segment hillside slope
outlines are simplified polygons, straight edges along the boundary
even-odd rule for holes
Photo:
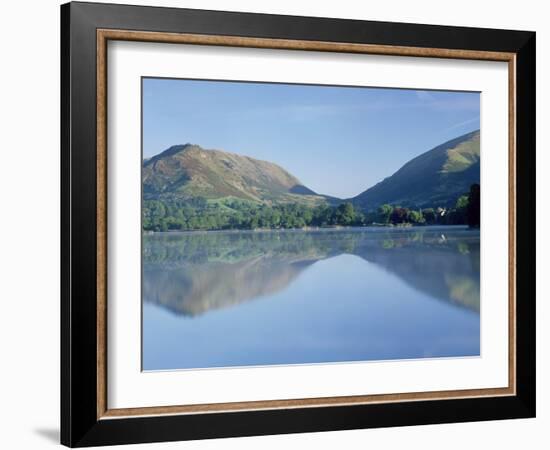
[[[385,203],[407,207],[453,206],[459,196],[469,191],[470,185],[480,181],[480,134],[478,130],[453,139],[426,152],[413,159],[400,168],[396,173],[358,195],[351,200],[355,205],[368,210],[372,210]]]
[[[317,194],[305,186],[294,176],[276,164],[232,153],[216,150],[206,150],[197,145],[187,144],[173,146],[161,153],[143,162],[143,193],[145,199],[168,198],[185,200],[199,197],[210,199],[233,197],[245,200],[267,203],[291,202],[317,204],[326,201],[324,197]]]

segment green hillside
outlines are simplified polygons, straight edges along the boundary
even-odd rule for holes
[[[443,225],[469,224],[473,226],[480,223],[468,211],[470,197],[478,199],[470,209],[479,204],[480,159],[479,152],[479,130],[449,141],[411,160],[393,175],[355,197],[346,201],[318,194],[308,188],[297,178],[277,164],[219,150],[206,150],[197,145],[188,144],[173,146],[158,155],[143,161],[142,170],[143,183],[142,226],[145,231],[245,229],[278,229],[337,226],[362,226],[371,224],[408,225],[438,224]],[[477,187],[477,196],[469,189],[474,183]],[[444,207],[442,214],[438,207]]]
[[[453,206],[461,195],[468,192],[472,183],[480,183],[480,134],[478,130],[453,139],[426,152],[413,159],[400,168],[396,173],[351,199],[355,206],[368,210],[372,210],[383,204],[400,205],[406,207],[424,207]]]
[[[145,200],[187,200],[202,198],[210,201],[228,198],[266,204],[287,203],[298,203],[313,206],[326,203],[325,197],[317,194],[305,186],[295,177],[279,166],[273,163],[219,150],[206,150],[197,145],[186,144],[173,146],[161,153],[143,162],[143,194]]]

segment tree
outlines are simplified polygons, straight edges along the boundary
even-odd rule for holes
[[[480,227],[480,185],[476,183],[471,185],[469,194],[468,198],[467,217],[467,222],[470,227]]]
[[[467,208],[469,201],[469,196],[467,195],[462,195],[457,199],[455,207],[457,209],[463,209]]]
[[[398,224],[405,223],[407,219],[409,210],[406,208],[399,207],[395,207],[392,212],[390,218],[391,222],[395,224]]]
[[[411,223],[418,224],[424,224],[425,220],[421,211],[418,211],[412,210],[410,211],[409,212],[408,219]]]
[[[254,216],[250,220],[250,227],[251,229],[255,229],[258,228],[259,224],[258,218]]]
[[[421,211],[425,220],[426,224],[431,225],[435,223],[436,221],[436,214],[434,209],[432,208],[428,208]]]
[[[311,209],[307,208],[306,208],[301,215],[305,223],[305,225],[310,225],[313,219],[313,213]]]
[[[384,204],[379,207],[377,211],[378,215],[378,221],[381,223],[385,223],[383,224],[389,223],[390,219],[390,217],[393,211],[393,207],[392,206],[388,204]]]
[[[356,211],[353,225],[360,226],[361,226],[365,225],[366,221],[366,219],[365,214]]]
[[[457,200],[455,204],[455,208],[450,210],[447,219],[448,224],[452,225],[467,224],[467,208],[469,200],[468,199],[468,195],[461,195]]]
[[[348,202],[340,204],[337,209],[337,224],[342,225],[350,225],[354,222],[355,214],[354,208],[352,204]]]

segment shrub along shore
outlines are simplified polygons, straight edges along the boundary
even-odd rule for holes
[[[311,206],[295,203],[271,205],[255,203],[239,199],[230,199],[218,201],[211,201],[201,198],[195,198],[191,200],[144,200],[142,210],[144,231],[228,230],[281,229],[362,226],[411,226],[434,225],[468,225],[472,227],[480,227],[480,184],[472,184],[469,193],[459,197],[452,208],[439,207],[417,208],[385,204],[372,211],[364,211],[357,209],[350,201],[334,206],[327,205]]]

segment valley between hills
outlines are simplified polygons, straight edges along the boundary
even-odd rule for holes
[[[433,148],[410,160],[390,176],[352,198],[342,199],[316,192],[303,184],[298,177],[274,163],[220,150],[208,150],[194,144],[176,145],[144,161],[142,166],[143,214],[143,231],[221,230],[226,229],[280,229],[314,227],[358,226],[380,225],[391,226],[429,225],[433,224],[448,225],[466,224],[479,227],[480,135],[479,130],[458,137]]]

